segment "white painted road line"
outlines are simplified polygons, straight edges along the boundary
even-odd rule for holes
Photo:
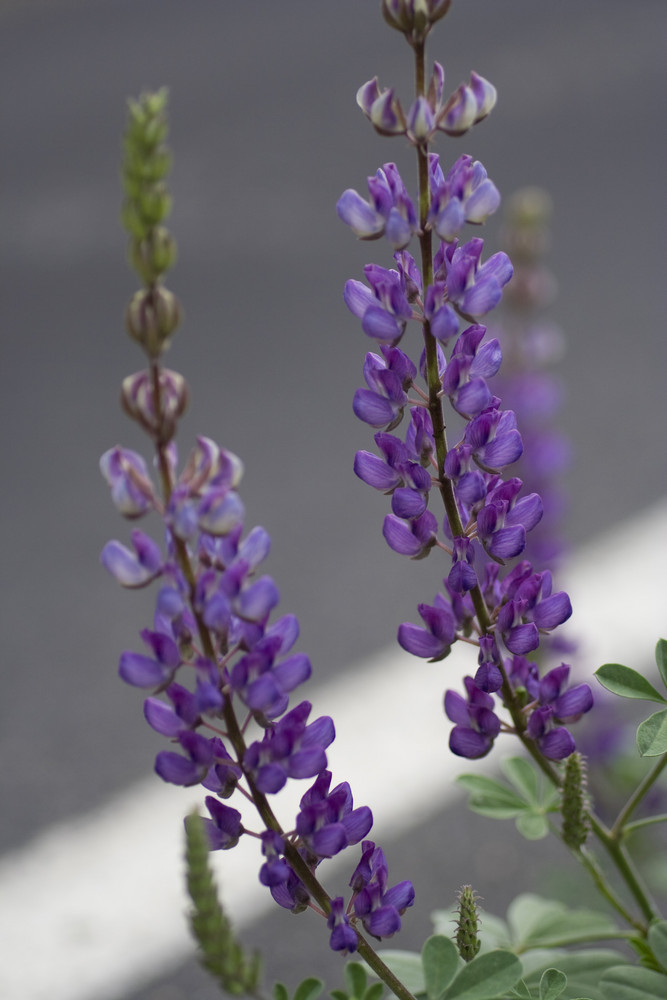
[[[192,950],[183,915],[187,907],[183,889],[183,816],[203,799],[192,789],[181,790],[150,777],[92,813],[44,831],[24,848],[0,859],[0,999],[13,1000],[112,1000],[180,963]],[[373,835],[379,840],[408,828],[415,814],[424,819],[441,808],[454,791],[452,778],[472,765],[453,758],[447,749],[448,725],[442,714],[442,692],[474,667],[468,650],[460,645],[444,664],[428,665],[392,647],[354,668],[337,681],[310,692],[316,714],[333,715],[338,735],[328,755],[335,782],[349,779],[357,804],[370,804],[375,816]],[[650,662],[656,639],[666,631],[667,593],[664,565],[667,548],[667,505],[661,504],[582,549],[566,575],[574,609],[571,632],[580,639],[587,673],[609,659],[641,666]],[[224,899],[238,926],[248,922],[275,904],[257,880],[258,845],[244,838],[232,852],[217,855]],[[295,782],[276,798],[277,809],[288,825],[307,782]],[[410,726],[409,755],[399,736]],[[642,579],[641,592],[632,590],[636,579]],[[392,762],[378,771],[377,759]]]

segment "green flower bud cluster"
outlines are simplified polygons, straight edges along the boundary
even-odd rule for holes
[[[589,805],[587,790],[587,774],[585,758],[578,752],[574,752],[567,758],[562,788],[561,811],[563,820],[562,831],[562,838],[565,844],[576,851],[585,844],[590,828],[590,822],[588,809]]]
[[[185,822],[186,838],[187,889],[194,906],[189,916],[193,934],[201,950],[201,962],[219,983],[225,993],[235,996],[260,996],[261,965],[258,954],[247,956],[235,938],[232,927],[221,906],[209,861],[209,847],[203,822],[196,812],[187,817]]]
[[[481,944],[478,934],[478,917],[477,906],[478,894],[468,885],[464,885],[458,893],[458,918],[456,938],[456,945],[460,956],[466,962],[472,961],[479,951]]]
[[[128,102],[128,123],[124,139],[124,155],[122,175],[125,198],[122,210],[122,222],[130,237],[129,259],[145,286],[134,295],[126,311],[126,324],[130,336],[142,346],[151,359],[156,359],[168,347],[170,338],[180,322],[181,310],[176,297],[162,285],[163,276],[174,265],[176,258],[176,242],[164,223],[170,213],[172,202],[166,182],[171,165],[171,154],[165,143],[168,131],[167,110],[167,89],[163,88],[155,93],[146,93]]]

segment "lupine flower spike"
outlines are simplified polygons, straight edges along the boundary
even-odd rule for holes
[[[402,912],[413,903],[414,891],[409,881],[390,888],[385,854],[366,838],[374,822],[370,808],[355,805],[349,783],[333,784],[326,753],[336,734],[331,717],[311,718],[311,704],[293,695],[312,673],[309,657],[294,650],[300,632],[293,614],[274,617],[280,596],[274,581],[259,570],[270,549],[270,537],[261,526],[245,531],[245,508],[239,492],[243,469],[240,459],[208,438],[200,436],[182,465],[174,439],[188,398],[184,378],[160,363],[179,322],[180,308],[163,279],[175,256],[175,243],[163,224],[171,203],[165,184],[170,158],[166,145],[166,91],[131,101],[123,172],[126,195],[123,216],[130,235],[130,260],[144,283],[127,308],[127,329],[148,356],[149,369],[124,379],[121,405],[154,441],[156,478],[140,454],[118,446],[103,454],[100,465],[118,511],[133,523],[152,514],[159,520],[162,544],[137,527],[130,533],[131,546],[113,540],[103,548],[102,563],[122,586],[132,589],[158,582],[154,621],[140,633],[145,651],[123,651],[118,670],[123,681],[146,692],[144,714],[149,726],[170,743],[156,755],[155,770],[164,781],[181,786],[201,785],[207,793],[201,828],[209,850],[231,850],[243,836],[258,840],[258,877],[278,904],[295,912],[312,906],[327,915],[332,949],[346,953],[358,950],[374,969],[390,975],[360,933],[362,927],[377,938],[390,937],[400,929]],[[323,861],[362,843],[362,860],[352,876],[350,901],[329,897],[315,872]],[[292,830],[283,831],[268,801],[292,780],[313,782],[304,794]],[[259,829],[252,831],[229,800],[242,794],[256,805]],[[397,188],[397,198],[408,221],[415,215]]]
[[[397,638],[403,649],[431,661],[445,658],[458,638],[479,643],[478,672],[464,679],[466,697],[448,690],[444,703],[447,716],[454,724],[449,745],[454,754],[474,758],[488,754],[501,731],[515,731],[533,753],[554,762],[567,757],[575,747],[568,725],[593,706],[588,685],[566,688],[570,667],[564,663],[541,676],[535,656],[544,638],[572,615],[568,594],[556,590],[548,568],[535,568],[525,555],[528,536],[542,518],[544,506],[538,491],[527,491],[512,469],[525,450],[516,416],[495,392],[494,378],[501,368],[502,352],[498,337],[487,337],[486,317],[500,302],[514,271],[508,255],[502,251],[485,258],[482,238],[464,239],[464,226],[481,224],[500,207],[500,195],[482,163],[463,153],[447,171],[430,145],[440,131],[459,137],[485,118],[496,104],[496,89],[477,73],[446,98],[444,69],[436,62],[428,79],[423,43],[433,24],[446,13],[450,3],[385,0],[382,13],[390,26],[404,34],[416,56],[418,93],[406,112],[394,88],[381,88],[376,78],[361,86],[356,98],[361,110],[383,137],[405,136],[416,149],[420,188],[411,193],[392,162],[385,163],[368,181],[369,199],[348,188],[338,202],[338,215],[361,240],[387,240],[395,267],[370,262],[364,269],[365,282],[352,278],[345,284],[344,301],[376,348],[366,355],[363,371],[366,386],[357,390],[352,407],[359,418],[374,428],[376,451],[358,451],[353,470],[362,481],[391,497],[391,512],[385,516],[381,533],[394,552],[415,559],[449,552],[450,563],[443,567],[443,591],[417,607],[423,624],[402,623]],[[446,434],[445,399],[464,424],[457,438],[450,442]],[[421,334],[414,356],[406,345],[415,326]],[[498,712],[504,708],[510,716],[505,724]],[[420,264],[410,252],[416,242]]]

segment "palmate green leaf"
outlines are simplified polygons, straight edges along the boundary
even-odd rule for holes
[[[641,756],[646,757],[660,756],[667,752],[667,708],[653,714],[639,725],[636,734],[636,742],[638,750]]]
[[[667,995],[667,974],[661,973],[635,966],[613,967],[605,972],[599,985],[604,992],[605,1000],[664,1000]]]
[[[661,920],[651,924],[648,935],[648,943],[655,958],[667,973],[667,921]]]
[[[289,1000],[289,993],[286,987],[283,983],[279,982],[275,982],[273,988],[273,992],[274,1000]]]
[[[471,794],[468,804],[472,811],[495,819],[515,818],[518,831],[529,840],[540,839],[548,834],[547,813],[557,808],[558,791],[543,781],[535,766],[524,757],[513,757],[503,761],[501,766],[513,788],[507,783],[485,776],[465,774],[457,779]]]
[[[633,669],[623,665],[610,663],[602,666],[595,671],[595,675],[603,686],[616,695],[627,698],[649,700],[667,704],[667,700],[656,690],[650,682],[639,673]]]
[[[538,806],[541,802],[541,782],[536,769],[526,758],[517,756],[504,759],[501,763],[501,768],[508,779],[527,802]]]
[[[489,1000],[511,989],[522,976],[522,964],[515,955],[508,951],[495,950],[478,956],[467,964],[460,971],[444,995],[444,1000]]]
[[[512,932],[512,949],[518,953],[534,948],[547,948],[560,946],[564,943],[576,943],[578,936],[613,933],[617,928],[613,921],[604,914],[594,911],[582,909],[571,909],[557,901],[548,900],[533,894],[521,894],[508,907],[508,921]]]
[[[514,818],[526,809],[526,802],[504,783],[485,776],[470,774],[459,775],[456,781],[471,793],[468,805],[471,810],[480,814],[495,818]]]
[[[657,666],[662,680],[667,688],[667,639],[659,639],[656,645],[655,657]]]
[[[392,949],[379,951],[378,953],[382,960],[396,976],[413,995],[425,994],[426,990],[420,953]]]
[[[442,935],[433,935],[427,939],[422,949],[421,956],[425,987],[428,1000],[437,1000],[442,996],[454,977],[459,965],[459,957],[456,947],[451,939]]]

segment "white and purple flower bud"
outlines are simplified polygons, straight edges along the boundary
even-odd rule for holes
[[[128,333],[145,351],[151,359],[157,359],[168,348],[171,337],[181,321],[181,309],[178,301],[171,291],[159,284],[148,289],[143,289],[135,293],[126,310],[126,325]]]
[[[153,375],[151,371],[143,371],[127,377],[122,382],[121,401],[124,411],[135,420],[150,434],[163,444],[172,439],[176,432],[178,421],[186,409],[188,398],[188,389],[186,381],[180,373],[161,367],[158,372],[159,394],[159,409],[155,397]]]
[[[378,133],[385,136],[404,135],[407,130],[407,122],[399,100],[395,95],[394,88],[389,88],[378,92],[372,103],[368,104],[368,99],[372,92],[371,87],[366,83],[357,94],[357,102],[371,122]],[[370,82],[375,85],[377,91],[377,80]]]
[[[477,103],[477,116],[474,123],[480,122],[487,116],[495,106],[497,99],[497,93],[496,89],[490,82],[473,71],[471,71],[470,80],[470,88],[475,96]]]
[[[476,120],[478,109],[477,97],[471,88],[462,83],[450,97],[437,117],[437,128],[449,135],[454,136],[462,135],[470,129]]]

